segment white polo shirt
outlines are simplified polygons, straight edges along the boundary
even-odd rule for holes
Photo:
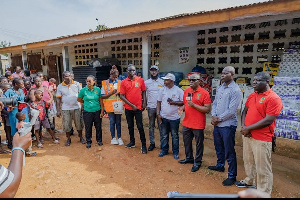
[[[78,109],[80,108],[80,104],[77,100],[78,96],[78,94],[82,88],[80,84],[78,82],[74,81],[71,81],[73,82],[69,85],[66,85],[64,82],[60,84],[59,85],[57,88],[56,97],[61,97],[62,99],[62,110],[73,110]]]
[[[146,81],[145,82],[147,98],[147,107],[152,108],[156,108],[157,106],[157,100],[159,92],[159,90],[163,88],[164,84],[164,80],[160,78],[156,79],[158,80],[149,79]]]
[[[164,118],[170,120],[176,120],[180,118],[182,116],[178,115],[178,106],[174,105],[170,105],[167,101],[168,98],[170,98],[174,101],[183,101],[183,94],[184,94],[183,90],[178,87],[179,86],[174,85],[170,90],[168,87],[164,87],[159,91],[158,100],[159,101],[161,101],[161,108],[160,115]]]

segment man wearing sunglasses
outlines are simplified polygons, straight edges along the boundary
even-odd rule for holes
[[[237,164],[235,148],[235,135],[236,129],[238,125],[237,114],[237,110],[242,98],[242,94],[241,90],[238,85],[234,81],[235,70],[233,66],[228,66],[223,69],[221,77],[222,84],[218,87],[215,99],[212,106],[212,119],[211,124],[214,125],[214,129],[213,133],[214,137],[214,142],[217,158],[217,162],[216,166],[209,166],[208,169],[221,172],[225,172],[225,159],[228,163],[228,178],[222,182],[223,186],[230,186],[234,184],[236,180],[237,172]]]
[[[174,74],[169,73],[164,77],[161,78],[164,79],[164,83],[165,87],[160,90],[159,93],[157,103],[157,116],[161,129],[160,139],[161,145],[161,151],[158,156],[162,157],[168,154],[169,148],[169,132],[171,132],[172,140],[172,147],[173,155],[174,159],[179,159],[179,138],[178,131],[181,117],[178,113],[178,107],[183,105],[183,90],[178,87],[174,83],[176,79]]]
[[[180,108],[181,111],[185,110],[185,116],[182,123],[183,127],[182,131],[186,157],[184,160],[180,160],[179,163],[182,164],[190,163],[193,164],[191,171],[194,172],[198,171],[201,166],[204,148],[204,131],[206,124],[206,114],[210,112],[211,108],[211,103],[210,94],[204,89],[200,87],[200,74],[193,74],[188,77],[189,81],[190,87],[185,90],[184,93],[183,100],[184,106]],[[195,136],[196,150],[195,158],[194,160],[192,140]]]
[[[163,87],[164,83],[162,79],[158,77],[159,70],[158,66],[154,65],[150,67],[150,73],[151,77],[146,82],[145,80],[147,99],[147,107],[149,122],[149,133],[150,145],[148,149],[148,151],[152,151],[155,147],[155,136],[154,131],[155,125],[155,121],[157,118],[156,111],[157,105],[157,101],[159,90]],[[158,121],[158,127],[160,127]]]
[[[134,124],[134,118],[135,118],[138,130],[140,135],[140,139],[142,144],[142,155],[147,153],[146,143],[146,139],[144,130],[143,125],[143,118],[142,113],[146,107],[146,94],[145,89],[146,91],[144,79],[136,76],[136,68],[134,65],[130,64],[127,69],[128,75],[126,79],[121,82],[120,93],[120,97],[125,103],[125,113],[129,131],[130,139],[130,143],[126,145],[126,148],[131,148],[135,147]]]

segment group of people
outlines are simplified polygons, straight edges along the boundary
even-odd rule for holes
[[[122,111],[116,111],[116,107],[124,106],[130,141],[125,147],[132,148],[136,146],[134,130],[134,121],[135,119],[141,142],[141,153],[145,154],[149,151],[153,151],[157,146],[155,142],[155,122],[157,122],[160,138],[160,149],[159,158],[169,154],[169,134],[172,138],[172,150],[174,159],[179,160],[179,129],[182,114],[185,113],[182,122],[182,133],[185,152],[185,159],[177,161],[181,164],[193,164],[191,171],[196,173],[201,167],[204,148],[204,132],[206,125],[206,114],[211,112],[212,116],[211,123],[214,127],[213,135],[217,159],[216,165],[209,166],[208,169],[221,172],[225,171],[225,159],[228,163],[228,178],[222,182],[224,186],[255,187],[255,178],[257,174],[257,189],[270,194],[272,190],[272,170],[271,163],[272,137],[274,136],[275,120],[282,108],[281,99],[269,88],[270,78],[269,73],[261,72],[256,74],[253,80],[254,93],[249,96],[242,117],[243,155],[247,178],[241,181],[236,181],[237,171],[237,162],[235,148],[235,136],[238,123],[237,110],[242,98],[242,93],[239,87],[234,81],[235,69],[230,66],[225,67],[222,72],[221,79],[222,83],[217,90],[216,96],[213,103],[208,92],[201,87],[200,74],[192,73],[188,78],[190,87],[184,91],[175,85],[176,78],[172,72],[161,78],[158,77],[159,67],[154,65],[150,67],[150,79],[146,80],[136,75],[136,68],[133,64],[127,67],[128,77],[122,81],[118,80],[119,72],[114,65],[111,70],[109,79],[101,82],[101,90],[97,85],[96,77],[89,75],[86,80],[86,87],[82,88],[81,84],[75,81],[72,73],[67,71],[63,72],[63,82],[56,87],[54,79],[44,80],[42,73],[37,73],[33,86],[17,66],[15,74],[0,79],[1,87],[5,97],[17,97],[18,102],[24,102],[33,109],[38,109],[40,114],[33,128],[38,147],[43,148],[42,126],[52,135],[53,143],[59,143],[59,139],[55,134],[55,116],[62,117],[63,130],[67,138],[64,146],[71,146],[71,136],[74,131],[72,125],[73,120],[79,137],[79,142],[86,144],[86,148],[92,148],[92,131],[94,125],[96,130],[96,141],[99,146],[103,146],[102,135],[102,119],[106,111],[108,115],[110,124],[111,144],[116,145],[125,145],[122,139],[121,126]],[[7,138],[9,147],[11,150],[12,138],[17,131],[17,127],[22,127],[19,122],[30,120],[29,113],[19,108],[8,108],[7,113],[3,118],[4,124],[10,122],[10,134]],[[143,110],[148,111],[150,147],[146,147],[146,137],[143,124]],[[193,151],[193,138],[196,142],[195,155]],[[85,126],[85,140],[82,131]],[[52,100],[55,93],[56,103]],[[11,80],[11,88],[8,86]],[[25,114],[20,116],[19,112]],[[29,155],[33,154],[29,150]]]

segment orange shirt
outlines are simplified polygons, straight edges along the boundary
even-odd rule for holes
[[[283,107],[282,102],[279,96],[274,92],[271,89],[263,93],[258,94],[257,92],[250,94],[245,105],[248,109],[245,119],[245,126],[249,126],[256,123],[261,120],[265,118],[266,115],[278,116],[280,113]],[[261,141],[272,142],[272,138],[274,135],[274,131],[276,124],[275,119],[274,122],[269,126],[261,129],[253,130],[251,132],[253,139],[259,140]]]
[[[125,95],[126,99],[133,104],[140,110],[142,110],[142,91],[144,91],[146,90],[145,85],[144,79],[143,79],[139,77],[135,76],[134,80],[132,80],[128,78],[124,79],[121,83],[120,94]],[[127,104],[126,103],[124,107],[128,110],[132,110],[132,107]]]
[[[192,101],[194,103],[200,106],[204,106],[206,104],[211,104],[211,101],[209,93],[204,89],[200,87],[195,91],[190,87],[184,91],[183,101],[185,106],[185,116],[183,120],[182,125],[188,128],[195,129],[205,129],[206,121],[206,114],[199,111],[192,107],[188,106],[188,93],[191,93]]]

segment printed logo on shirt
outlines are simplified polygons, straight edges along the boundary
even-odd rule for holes
[[[197,94],[197,99],[199,100],[201,96],[201,94]]]
[[[162,85],[158,85],[158,87],[161,87],[159,88],[164,87]]]
[[[264,97],[262,97],[259,102],[259,103],[263,103],[264,102],[266,98]]]
[[[172,97],[173,100],[176,96],[176,94],[173,94]]]
[[[137,88],[139,87],[139,83],[137,81],[135,84],[136,89]]]

